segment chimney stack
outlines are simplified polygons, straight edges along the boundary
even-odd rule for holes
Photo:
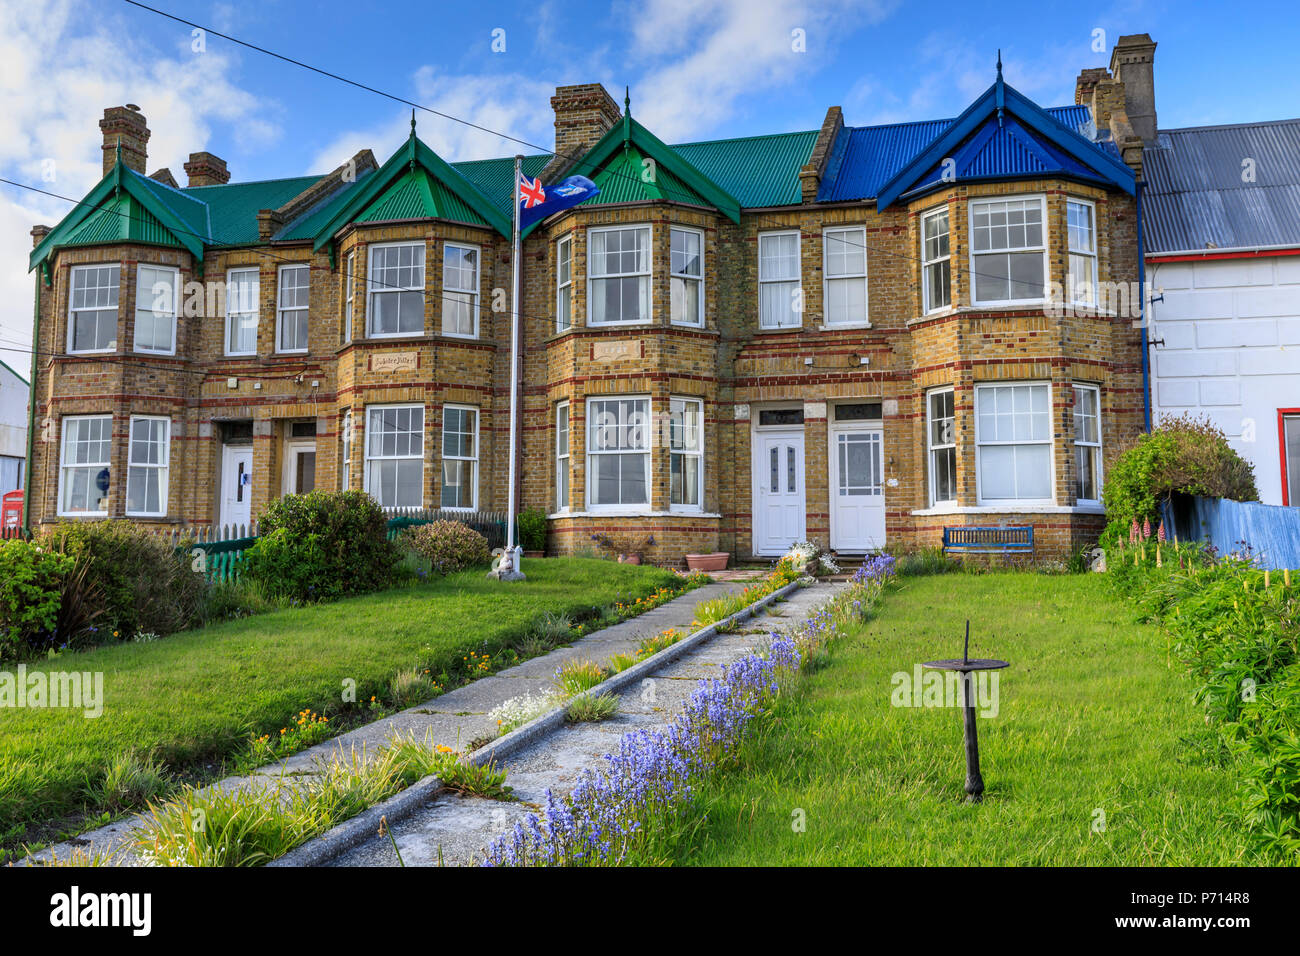
[[[622,118],[620,107],[600,83],[558,87],[550,102],[555,114],[556,155],[543,174],[544,179],[565,169],[579,158]],[[580,174],[589,174],[590,171],[576,170]]]
[[[147,144],[150,134],[146,119],[135,104],[127,104],[123,106],[106,108],[99,124],[103,137],[102,152],[103,174],[108,176],[115,164],[119,144],[124,165],[142,175],[146,167],[147,157]]]
[[[1156,44],[1146,33],[1121,36],[1112,51],[1110,69],[1115,80],[1123,83],[1125,94],[1125,109],[1134,132],[1147,144],[1154,144],[1158,130],[1154,86],[1154,56]]]
[[[189,159],[183,167],[188,177],[188,187],[226,184],[231,177],[225,161],[211,153],[204,151],[190,154]]]

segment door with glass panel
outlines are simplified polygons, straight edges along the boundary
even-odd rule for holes
[[[804,433],[799,432],[756,432],[754,478],[755,484],[754,553],[764,555],[783,554],[794,544],[805,539],[806,500],[804,478]]]
[[[831,547],[836,551],[855,554],[879,550],[885,545],[885,516],[883,474],[883,429],[835,427],[831,434]]]

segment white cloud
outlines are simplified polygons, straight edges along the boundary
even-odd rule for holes
[[[189,153],[206,148],[215,123],[232,133],[236,148],[249,149],[273,143],[279,134],[277,105],[242,89],[232,77],[238,62],[219,52],[192,53],[187,32],[171,50],[160,50],[139,39],[138,21],[126,21],[89,0],[30,0],[0,4],[0,175],[78,200],[101,178],[101,134],[97,124],[105,107],[131,102],[139,105],[150,124],[148,172],[167,165],[183,183],[182,165]],[[10,187],[0,187],[0,303],[0,339],[30,343],[32,280],[26,269],[32,224],[55,224],[71,210],[72,204]],[[28,356],[5,352],[5,361],[26,368]]]

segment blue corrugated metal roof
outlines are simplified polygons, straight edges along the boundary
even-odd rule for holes
[[[1144,244],[1146,254],[1289,246],[1300,246],[1300,118],[1280,121],[1159,131],[1156,144],[1143,149],[1143,169],[1147,184],[1143,192]]]
[[[848,201],[874,198],[885,184],[902,170],[956,120],[945,119],[866,127],[846,127],[839,135],[828,159],[818,196],[818,201]],[[1090,112],[1087,106],[1052,107],[1045,110],[1056,121],[1075,131],[1085,131],[1090,123]],[[1007,174],[989,171],[982,175]]]

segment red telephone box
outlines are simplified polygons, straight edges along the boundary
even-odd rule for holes
[[[0,512],[0,529],[6,537],[17,533],[22,523],[24,493],[21,489],[4,494]]]

